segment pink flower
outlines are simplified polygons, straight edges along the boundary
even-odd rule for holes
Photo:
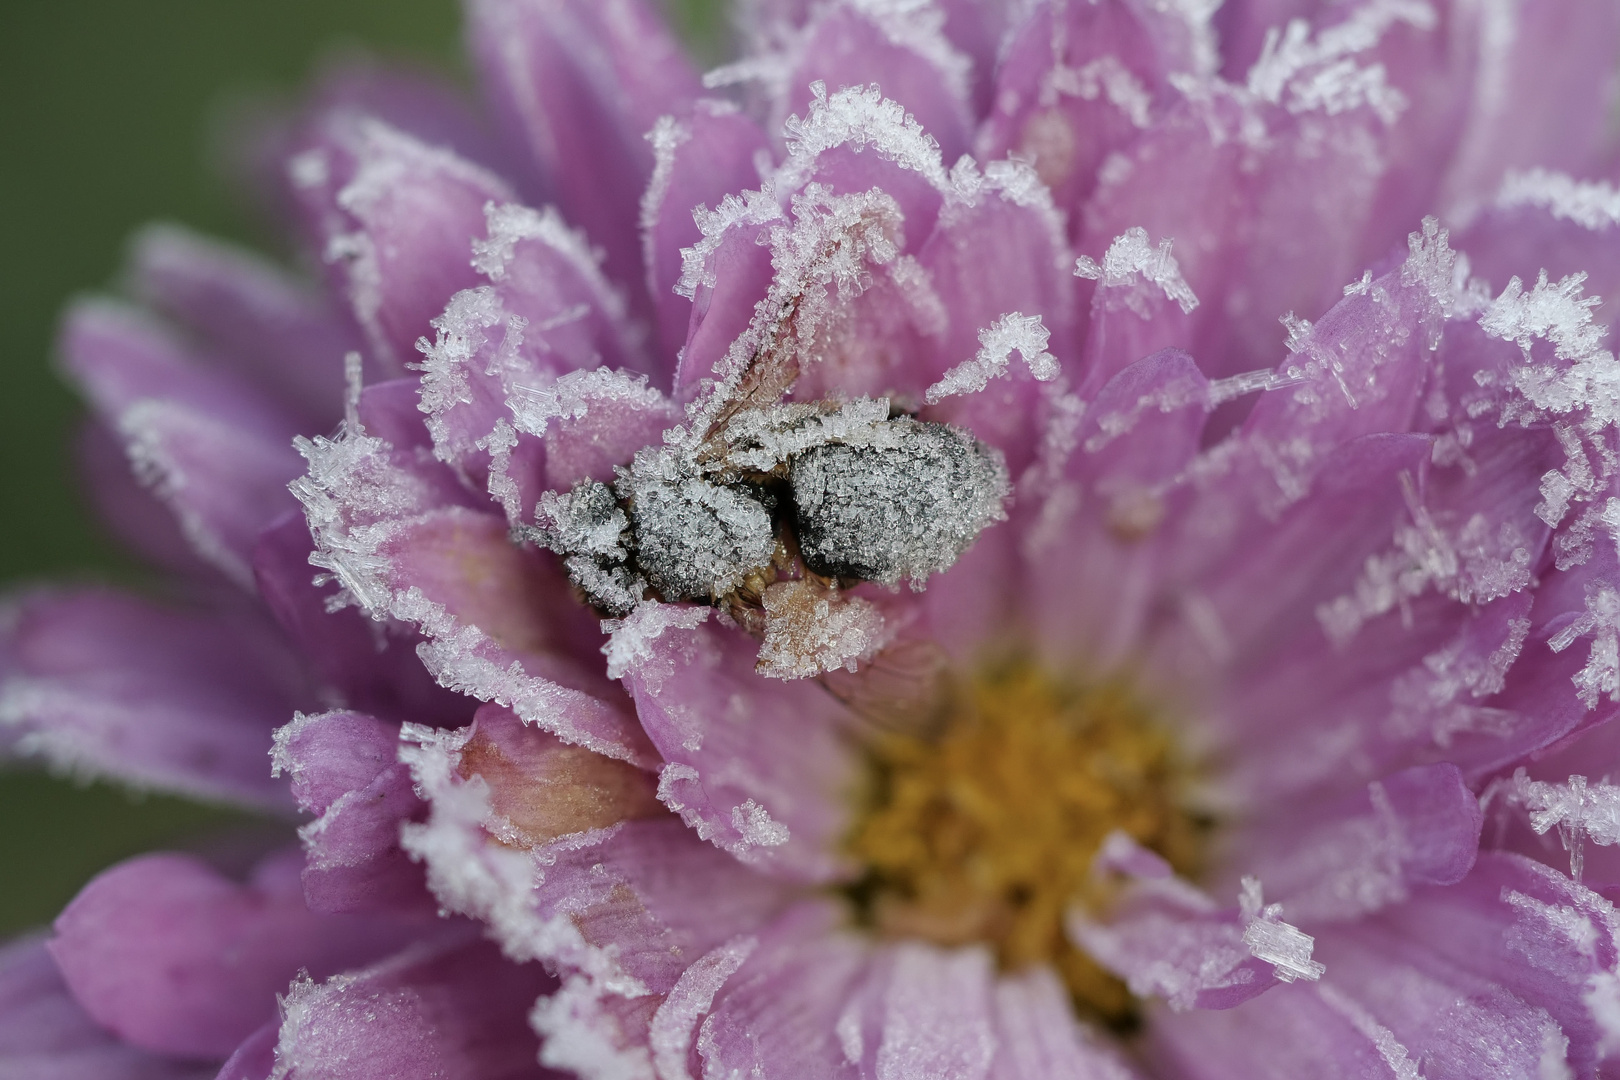
[[[184,1076],[227,1058],[221,1077],[512,1076],[549,1070],[588,1078],[1593,1076],[1620,1051],[1620,790],[1609,783],[1620,682],[1620,368],[1607,345],[1620,218],[1610,114],[1619,13],[1609,4],[1260,4],[757,2],[743,7],[744,58],[699,79],[659,22],[631,0],[475,0],[469,35],[498,138],[448,93],[417,78],[349,70],[260,142],[267,190],[327,277],[325,292],[175,229],[143,236],[130,275],[145,312],[101,301],[70,313],[62,352],[95,411],[85,464],[107,516],[177,580],[174,604],[87,589],[18,597],[0,643],[0,729],[14,749],[93,774],[310,815],[297,850],[268,856],[241,883],[183,856],[147,856],[98,877],[62,915],[53,940],[0,953],[0,1056],[29,1054],[70,1076]]]

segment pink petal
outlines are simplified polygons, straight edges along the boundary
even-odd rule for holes
[[[513,142],[523,149],[537,202],[555,200],[571,223],[583,228],[606,253],[607,272],[634,295],[637,312],[648,313],[635,211],[653,167],[653,154],[643,137],[662,114],[685,115],[700,92],[699,82],[674,37],[653,12],[637,0],[481,0],[469,7],[469,38],[492,107]]]
[[[282,1003],[283,1020],[276,1046],[276,1067],[289,1080],[314,1080],[340,1076],[347,1080],[429,1080],[515,1080],[519,1077],[560,1077],[535,1066],[540,1044],[525,1022],[535,999],[556,985],[538,964],[516,965],[504,960],[492,944],[463,938],[448,945],[413,948],[368,969],[315,982],[306,977],[295,982]]]
[[[121,1042],[97,1025],[72,997],[43,941],[24,939],[0,948],[0,1068],[6,1075],[41,1080],[206,1080],[214,1075],[213,1067],[159,1057]]]
[[[286,166],[304,230],[329,271],[333,287],[344,296],[370,347],[373,369],[386,377],[402,374],[402,366],[413,359],[416,339],[430,334],[429,321],[440,313],[453,293],[477,283],[472,264],[472,241],[481,235],[485,203],[511,201],[513,195],[503,180],[447,149],[432,146],[373,117],[338,109],[315,119],[289,150]]]
[[[705,839],[769,874],[823,881],[847,872],[833,850],[848,826],[840,794],[851,781],[854,763],[838,732],[848,713],[814,681],[786,682],[763,679],[754,672],[758,643],[746,634],[709,625],[672,625],[650,631],[639,628],[634,614],[608,648],[633,651],[625,668],[642,725],[666,762],[661,773],[659,796]]]
[[[658,340],[669,371],[674,369],[673,357],[686,342],[693,311],[692,298],[675,292],[682,273],[682,250],[697,243],[702,234],[693,217],[699,208],[716,207],[725,195],[757,186],[759,179],[755,156],[768,151],[764,133],[748,116],[717,101],[704,100],[683,120],[670,119],[651,135],[658,163],[641,204],[642,237],[648,289],[657,313]]]
[[[343,386],[343,355],[359,345],[359,338],[326,298],[259,256],[174,226],[151,226],[137,237],[131,256],[134,291],[150,305],[191,329],[227,362],[301,417],[306,427],[323,430],[337,421]]]
[[[285,788],[269,776],[270,732],[311,696],[298,664],[275,633],[254,617],[163,608],[113,591],[88,590],[31,594],[12,601],[0,646],[0,729],[13,752],[42,756],[57,767],[86,775],[116,778],[136,786],[280,809],[288,803]]]
[[[400,928],[378,919],[357,920],[315,915],[307,910],[287,867],[264,863],[254,884],[236,885],[189,855],[143,855],[105,872],[90,883],[58,918],[50,949],[76,999],[96,1021],[132,1045],[157,1052],[193,1057],[225,1057],[274,1012],[277,993],[301,967],[323,975],[399,947]]]

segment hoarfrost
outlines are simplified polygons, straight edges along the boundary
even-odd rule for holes
[[[473,392],[469,377],[475,357],[488,341],[488,333],[507,316],[495,288],[485,286],[461,291],[452,297],[444,312],[429,322],[436,334],[434,343],[421,338],[416,346],[422,357],[418,408],[427,416],[426,422],[439,460],[452,460],[474,448],[477,440],[462,433],[447,417],[457,407],[473,403]],[[508,364],[522,344],[525,321],[515,317],[507,321],[502,344],[497,353],[497,363]]]
[[[601,253],[592,247],[584,233],[569,227],[555,208],[549,205],[540,210],[516,203],[500,203],[492,201],[484,205],[487,237],[472,240],[472,267],[493,283],[502,282],[515,256],[517,244],[526,241],[537,241],[561,255],[574,271],[589,284],[593,296],[616,323],[625,317],[625,302],[600,271]]]
[[[530,1026],[541,1038],[540,1064],[573,1075],[591,1077],[595,1080],[658,1080],[646,1040],[644,1013],[653,1007],[653,999],[608,1004],[611,994],[591,979],[570,974],[555,993],[539,998],[529,1015]]]
[[[1238,916],[1220,910],[1207,894],[1179,877],[1159,855],[1140,846],[1126,834],[1117,831],[1104,841],[1093,863],[1093,873],[1120,873],[1130,879],[1130,902],[1119,906],[1119,917],[1111,924],[1098,923],[1079,909],[1071,911],[1066,924],[1069,936],[1102,964],[1125,978],[1133,994],[1162,996],[1176,1012],[1194,1008],[1206,991],[1224,995],[1248,986],[1248,996],[1261,991],[1254,959],[1271,966],[1277,979],[1287,982],[1318,979],[1325,969],[1310,958],[1315,941],[1281,918],[1281,905],[1263,906],[1258,880],[1243,878]]]
[[[1551,638],[1548,644],[1555,653],[1561,652],[1581,637],[1589,636],[1593,639],[1587,663],[1572,679],[1577,688],[1579,697],[1588,709],[1596,708],[1600,697],[1606,694],[1612,702],[1620,702],[1620,594],[1610,585],[1593,583],[1586,586],[1585,612]]]
[[[1482,656],[1470,642],[1459,639],[1424,656],[1421,666],[1398,676],[1390,691],[1390,710],[1385,728],[1398,737],[1428,734],[1439,748],[1448,747],[1457,734],[1490,732],[1504,727],[1513,714],[1478,703],[1504,689],[1506,673],[1522,650],[1531,625],[1529,618],[1514,618],[1507,623],[1505,636],[1491,653]]]
[[[1605,781],[1590,784],[1584,775],[1570,775],[1564,783],[1530,780],[1524,767],[1518,767],[1510,779],[1481,797],[1483,802],[1498,794],[1507,805],[1522,808],[1528,815],[1529,823],[1538,836],[1557,829],[1564,848],[1569,853],[1572,877],[1580,882],[1584,863],[1583,846],[1586,840],[1603,847],[1620,843],[1620,786]]]
[[[927,404],[936,404],[947,397],[979,392],[986,388],[991,380],[1007,374],[1012,354],[1017,352],[1035,379],[1044,382],[1054,380],[1059,373],[1058,361],[1046,348],[1051,334],[1044,326],[1040,316],[1012,312],[1001,316],[995,323],[979,332],[980,349],[974,357],[956,365],[926,390],[924,399]]]
[[[242,447],[244,458],[252,454],[249,437],[219,419],[168,400],[147,397],[128,406],[118,418],[117,426],[133,474],[175,517],[192,551],[235,583],[250,590],[255,587],[252,566],[217,527],[196,499],[187,497],[192,484],[207,483],[208,459],[198,451],[211,448],[215,455]],[[262,456],[258,460],[233,460],[232,491],[256,484],[274,491],[282,478],[251,475],[265,470]],[[272,459],[275,468],[282,462]]]
[[[1422,0],[1376,0],[1355,9],[1346,20],[1322,29],[1313,37],[1307,20],[1297,19],[1268,31],[1261,54],[1248,74],[1247,89],[1259,98],[1298,113],[1321,111],[1331,116],[1366,104],[1385,124],[1393,124],[1409,103],[1388,81],[1385,65],[1377,62],[1364,66],[1356,58],[1376,47],[1386,32],[1399,22],[1421,30],[1432,30],[1439,21],[1434,8]]]
[[[649,269],[655,265],[654,231],[673,179],[676,151],[690,139],[692,134],[690,126],[671,115],[660,116],[646,137],[654,152],[654,169],[639,204],[639,224],[642,242],[643,265]]]
[[[974,122],[969,110],[973,61],[954,47],[946,33],[946,13],[940,4],[924,0],[844,0],[847,6],[861,13],[876,26],[890,43],[922,57],[939,73],[966,131],[971,129]]]
[[[652,646],[666,630],[694,630],[708,619],[712,609],[700,606],[668,604],[645,600],[623,620],[604,620],[602,630],[610,635],[602,650],[607,659],[607,673],[610,678],[621,679],[632,671],[656,693],[674,669],[672,660],[660,668],[654,665],[658,653]]]
[[[371,234],[371,220],[380,204],[399,190],[402,184],[430,175],[486,196],[511,196],[507,185],[496,176],[449,150],[425,145],[409,135],[371,117],[358,120],[347,140],[357,162],[352,178],[336,196],[335,203],[361,226],[356,232],[332,234],[322,255],[325,262],[346,264],[349,296],[357,319],[366,332],[373,349],[386,361],[403,363],[406,358],[397,356],[380,321],[382,302],[382,277],[376,240]],[[295,182],[325,179],[330,167],[324,158],[303,157],[309,164],[294,171]]]
[[[630,469],[622,474],[617,484],[618,495],[632,507],[630,522],[638,567],[665,601],[718,599],[738,589],[751,572],[770,563],[777,544],[769,510],[745,489],[711,483],[697,474],[683,457],[668,447],[647,447],[637,453]]]
[[[877,606],[860,597],[849,597],[807,581],[778,582],[765,590],[762,597],[766,618],[764,639],[759,650],[757,671],[770,678],[793,679],[810,677],[841,668],[854,672],[859,662],[872,659],[888,642],[891,635]]]
[[[705,813],[703,804],[711,802],[704,790],[702,774],[693,766],[679,762],[667,762],[660,771],[657,798],[673,812],[702,840],[712,843],[745,863],[760,864],[760,849],[777,847],[789,842],[791,836],[787,827],[774,819],[765,807],[752,798],[733,806],[727,822],[718,821]],[[683,799],[683,789],[696,795],[698,805]]]
[[[773,819],[767,810],[750,797],[743,803],[732,808],[731,823],[739,835],[741,844],[748,847],[772,847],[784,845],[790,838],[788,827]]]
[[[550,490],[542,493],[536,508],[536,526],[520,526],[518,535],[561,554],[570,578],[596,607],[618,616],[628,615],[642,599],[648,583],[625,565],[629,552],[629,522],[608,485],[586,480],[564,495]]]
[[[1110,244],[1100,265],[1088,256],[1081,256],[1076,263],[1075,276],[1098,281],[1105,288],[1126,288],[1122,298],[1127,307],[1144,320],[1152,319],[1154,313],[1151,301],[1136,282],[1137,276],[1157,287],[1186,314],[1198,307],[1199,301],[1181,274],[1179,264],[1172,254],[1173,239],[1165,237],[1155,249],[1145,229],[1135,225]]]
[[[918,172],[942,192],[948,188],[947,177],[938,144],[898,102],[884,98],[878,85],[847,87],[829,96],[826,85],[818,81],[811,85],[812,101],[805,117],[792,117],[784,124],[788,155],[777,175],[777,184],[784,190],[796,190],[807,183],[819,154],[838,146],[867,147],[905,169]]]
[[[1375,1017],[1357,1002],[1330,984],[1322,984],[1317,987],[1318,996],[1330,1007],[1350,1021],[1359,1032],[1370,1041],[1393,1075],[1396,1080],[1424,1080],[1419,1064],[1391,1030],[1378,1023]]]
[[[717,382],[689,407],[690,439],[701,439],[729,410],[735,412],[755,396],[760,404],[774,403],[790,388],[800,369],[818,357],[817,338],[837,314],[837,299],[858,296],[872,283],[875,270],[881,271],[896,262],[903,215],[894,199],[880,189],[838,196],[817,184],[810,184],[792,199],[792,221],[770,229],[774,276],[765,298],[758,302],[748,328],[734,340],[716,367]]]
[[[1286,983],[1301,979],[1316,981],[1326,971],[1325,966],[1311,959],[1315,939],[1281,919],[1282,909],[1280,904],[1263,905],[1261,883],[1255,878],[1246,876],[1241,881],[1240,904],[1241,918],[1244,925],[1243,940],[1254,957],[1270,964],[1277,978]]]
[[[1563,173],[1536,168],[1523,172],[1511,172],[1504,178],[1496,200],[1498,209],[1511,209],[1528,206],[1545,210],[1556,219],[1571,221],[1587,229],[1596,231],[1620,224],[1620,191],[1607,181],[1578,181]]]
[[[1581,295],[1585,274],[1572,274],[1553,285],[1544,269],[1528,293],[1516,276],[1480,317],[1480,326],[1491,336],[1517,343],[1524,359],[1508,373],[1510,398],[1501,407],[1500,423],[1552,420],[1568,459],[1561,476],[1550,473],[1542,478],[1543,518],[1562,519],[1572,501],[1588,501],[1599,493],[1620,464],[1606,436],[1620,421],[1620,367],[1612,352],[1602,347],[1606,329],[1592,321],[1592,310],[1601,299]],[[1590,509],[1559,542],[1559,568],[1582,563],[1590,554],[1589,537],[1595,518]],[[1541,341],[1553,346],[1551,360],[1537,346]],[[1590,451],[1598,466],[1595,473],[1586,452]]]
[[[727,980],[740,969],[759,944],[755,937],[736,937],[710,951],[686,969],[655,1012],[650,1025],[648,1041],[652,1052],[654,1065],[661,1080],[693,1080],[688,1067],[694,1035],[700,1021],[709,1013],[716,995]]]
[[[392,619],[416,626],[426,638],[416,649],[426,668],[447,689],[508,706],[523,719],[563,739],[617,759],[635,761],[644,753],[616,706],[525,671],[518,658],[474,625],[465,623],[416,587],[396,588],[392,561],[385,549],[433,512],[453,516],[470,512],[442,505],[433,488],[416,472],[395,465],[392,445],[377,437],[345,431],[337,438],[295,438],[295,447],[306,459],[309,471],[289,486],[302,505],[317,547],[309,562],[329,573],[341,589],[327,604],[333,609],[353,604],[377,621]]]
[[[1196,404],[1205,405],[1212,404],[1211,386],[1194,375],[1189,374],[1184,377],[1158,385],[1149,393],[1141,395],[1129,407],[1097,416],[1097,433],[1085,441],[1084,448],[1089,454],[1099,451],[1114,439],[1130,431],[1143,413],[1153,409],[1167,413]],[[1235,376],[1245,381],[1260,382],[1248,376]]]
[[[1369,557],[1351,593],[1318,605],[1316,615],[1324,631],[1337,645],[1345,645],[1367,621],[1402,606],[1433,587],[1458,602],[1473,604],[1488,603],[1529,587],[1533,580],[1530,541],[1510,519],[1493,524],[1485,512],[1475,512],[1458,526],[1446,529],[1420,501],[1410,475],[1402,474],[1401,481],[1411,521],[1396,527],[1393,550]]]
[[[488,785],[479,775],[463,781],[456,776],[461,750],[471,735],[471,729],[444,731],[407,723],[401,729],[400,760],[409,767],[417,794],[431,805],[426,823],[406,822],[401,828],[401,846],[412,859],[425,864],[429,887],[445,911],[467,915],[487,923],[506,955],[517,962],[542,959],[552,963],[564,957],[605,981],[644,992],[635,979],[625,975],[607,952],[588,945],[577,927],[567,917],[541,915],[534,903],[534,885],[544,874],[534,855],[498,842],[484,827],[495,819]]]
[[[710,260],[728,233],[732,230],[761,225],[783,219],[783,210],[776,198],[774,185],[768,183],[763,189],[745,191],[740,194],[728,193],[713,210],[698,206],[692,213],[700,232],[700,240],[691,247],[681,249],[682,273],[674,288],[674,293],[692,299],[699,287],[713,287],[717,280]]]
[[[1147,128],[1151,119],[1152,94],[1117,57],[1107,54],[1092,60],[1078,69],[1060,62],[1053,65],[1042,78],[1039,93],[1039,104],[1050,109],[1063,95],[1089,101],[1103,97],[1116,107],[1137,128]]]
[[[648,385],[646,376],[604,367],[568,371],[548,385],[536,387],[518,384],[512,387],[507,399],[517,430],[536,436],[544,436],[552,420],[584,418],[593,403],[625,403],[639,410],[662,411],[668,407],[668,401],[660,391]]]

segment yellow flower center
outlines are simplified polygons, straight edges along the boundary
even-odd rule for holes
[[[950,687],[937,714],[919,731],[877,733],[868,741],[869,779],[847,848],[866,870],[851,892],[863,920],[883,935],[921,938],[945,945],[986,942],[1008,971],[1043,962],[1057,970],[1081,1010],[1115,1025],[1131,1022],[1134,1002],[1123,984],[1068,941],[1064,919],[1072,908],[1096,911],[1108,901],[1108,885],[1092,875],[1092,861],[1103,840],[1116,829],[1162,855],[1182,874],[1196,873],[1209,824],[1185,807],[1191,772],[1169,735],[1121,681],[1076,686],[1057,681],[1026,662],[992,668]]]

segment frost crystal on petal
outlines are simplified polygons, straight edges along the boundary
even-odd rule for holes
[[[1166,237],[1155,249],[1145,228],[1137,226],[1129,229],[1110,244],[1100,265],[1088,256],[1081,256],[1076,263],[1075,276],[1098,281],[1104,288],[1125,289],[1122,302],[1144,320],[1154,317],[1149,298],[1141,292],[1137,277],[1154,286],[1180,307],[1183,313],[1189,313],[1197,307],[1199,301],[1181,274],[1179,264],[1172,254],[1173,239]]]
[[[766,589],[762,597],[766,617],[765,636],[759,652],[757,671],[768,677],[787,679],[806,678],[841,668],[854,672],[858,661],[870,660],[887,642],[890,635],[875,604],[858,597],[846,597],[808,581],[779,582]]]
[[[1014,312],[1005,315],[979,333],[980,349],[974,357],[955,366],[925,391],[925,403],[936,404],[947,397],[978,392],[986,388],[991,380],[1007,374],[1012,354],[1017,352],[1035,379],[1045,382],[1055,379],[1059,373],[1058,361],[1046,349],[1050,336],[1039,315],[1030,315]]]
[[[1620,592],[1607,585],[1588,585],[1585,601],[1586,611],[1550,639],[1549,645],[1554,652],[1561,652],[1581,637],[1590,635],[1593,639],[1587,664],[1572,678],[1581,699],[1588,709],[1595,708],[1603,695],[1608,695],[1611,701],[1620,701]]]
[[[1283,105],[1294,113],[1319,111],[1331,116],[1365,104],[1386,124],[1393,124],[1408,105],[1405,95],[1390,85],[1383,63],[1358,64],[1357,55],[1371,50],[1392,27],[1401,22],[1419,29],[1433,29],[1439,17],[1433,8],[1420,0],[1384,0],[1356,7],[1347,19],[1312,34],[1308,21],[1294,18],[1283,28],[1273,27],[1267,34],[1261,56],[1248,73],[1248,90],[1264,100]]]
[[[1544,209],[1556,219],[1571,221],[1587,229],[1597,230],[1620,225],[1620,190],[1607,181],[1578,181],[1563,173],[1537,168],[1522,172],[1511,172],[1504,178],[1495,203],[1500,210],[1528,206]]]
[[[939,145],[899,103],[883,97],[878,86],[844,88],[829,96],[824,83],[812,84],[813,101],[805,118],[791,117],[785,126],[788,156],[777,176],[779,185],[790,191],[806,182],[818,154],[840,144],[873,148],[881,157],[921,174],[942,191],[947,187],[947,176],[940,158]]]
[[[1590,783],[1583,775],[1572,775],[1563,783],[1531,780],[1521,766],[1508,781],[1502,782],[1502,796],[1507,804],[1522,807],[1528,814],[1530,825],[1538,835],[1556,828],[1571,861],[1571,874],[1577,881],[1581,880],[1583,865],[1583,843],[1588,840],[1600,846],[1610,846],[1620,843],[1620,787],[1609,782]]]
[[[1281,919],[1282,909],[1280,904],[1263,905],[1261,883],[1253,877],[1245,877],[1242,882],[1240,904],[1244,926],[1243,941],[1255,957],[1272,965],[1277,978],[1285,982],[1291,982],[1301,979],[1312,981],[1319,979],[1326,970],[1324,965],[1311,959],[1315,939]]]

